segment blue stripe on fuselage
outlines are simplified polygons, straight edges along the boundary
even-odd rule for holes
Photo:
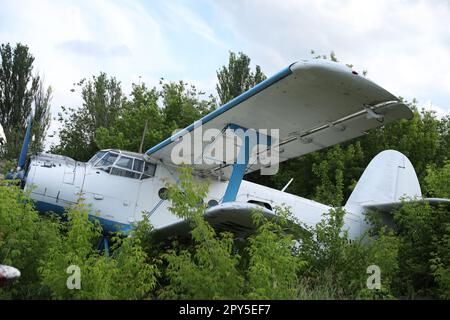
[[[132,228],[132,226],[128,224],[125,224],[103,218],[89,214],[89,218],[91,221],[98,220],[102,227],[104,233],[113,232],[117,232],[128,233]],[[66,210],[63,206],[56,205],[54,204],[41,201],[34,202],[36,210],[42,213],[49,212],[54,212],[62,216]]]

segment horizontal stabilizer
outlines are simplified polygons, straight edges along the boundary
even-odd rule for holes
[[[421,199],[410,199],[412,200],[405,199],[404,201],[400,201],[383,203],[375,203],[368,205],[363,206],[366,209],[375,210],[383,212],[391,212],[399,208],[404,204],[412,203],[416,203],[420,204],[423,203],[427,203],[432,206],[444,206],[450,208],[450,199],[438,198],[425,198]]]

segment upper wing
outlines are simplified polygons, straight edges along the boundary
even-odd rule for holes
[[[180,140],[189,138],[192,145],[200,141],[202,149],[200,162],[193,146],[189,155],[192,163],[188,163],[197,174],[209,176],[222,176],[229,177],[231,172],[230,159],[225,163],[201,161],[206,159],[205,150],[211,149],[218,137],[204,141],[193,133],[201,127],[202,132],[212,128],[220,130],[221,134],[231,125],[244,128],[267,129],[271,136],[271,129],[279,129],[279,138],[269,148],[279,152],[279,162],[283,161],[361,136],[368,130],[402,118],[412,118],[412,111],[396,97],[366,78],[359,75],[346,66],[331,62],[319,60],[297,62],[234,99],[168,139],[149,149],[146,153],[146,160],[153,162],[162,162],[168,165],[176,165],[171,154]],[[248,172],[260,169],[262,165],[258,163],[249,163]],[[235,144],[238,149],[242,143],[236,138]],[[265,153],[260,150],[257,156],[264,157]],[[251,153],[255,154],[259,151],[254,148]]]

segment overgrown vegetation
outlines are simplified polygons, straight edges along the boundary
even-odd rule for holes
[[[343,226],[345,211],[339,208],[324,214],[322,221],[314,227],[305,225],[293,219],[288,208],[276,208],[279,219],[269,220],[256,210],[253,218],[258,230],[246,240],[236,238],[230,233],[217,233],[203,218],[205,207],[201,200],[206,196],[207,186],[194,182],[188,168],[182,168],[179,185],[168,185],[172,213],[188,221],[192,229],[188,239],[177,239],[163,245],[153,240],[153,232],[147,218],[140,222],[129,236],[117,235],[111,237],[110,256],[97,249],[102,230],[97,222],[89,220],[86,208],[81,203],[68,211],[64,221],[55,216],[39,216],[26,196],[15,186],[3,184],[0,189],[0,261],[20,268],[24,276],[10,287],[0,289],[1,298],[30,299],[36,298],[53,299],[341,299],[449,298],[450,234],[450,213],[448,209],[436,208],[421,204],[408,204],[394,214],[394,218],[398,228],[395,232],[379,225],[374,218],[374,228],[361,238],[351,242]],[[439,190],[441,180],[433,177],[450,175],[450,168],[448,164],[441,169],[429,169],[426,178],[432,190]],[[67,268],[72,265],[79,266],[81,274],[81,290],[67,288]],[[368,289],[366,284],[369,276],[367,267],[377,265],[381,271],[381,289]],[[303,228],[294,228],[292,222],[299,223]]]

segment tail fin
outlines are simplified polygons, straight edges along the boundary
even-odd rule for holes
[[[353,192],[350,196],[345,206],[346,210],[355,214],[362,213],[366,207],[378,204],[399,202],[402,197],[421,197],[422,195],[419,182],[414,168],[408,158],[400,152],[393,150],[386,150],[375,156],[364,171]]]

